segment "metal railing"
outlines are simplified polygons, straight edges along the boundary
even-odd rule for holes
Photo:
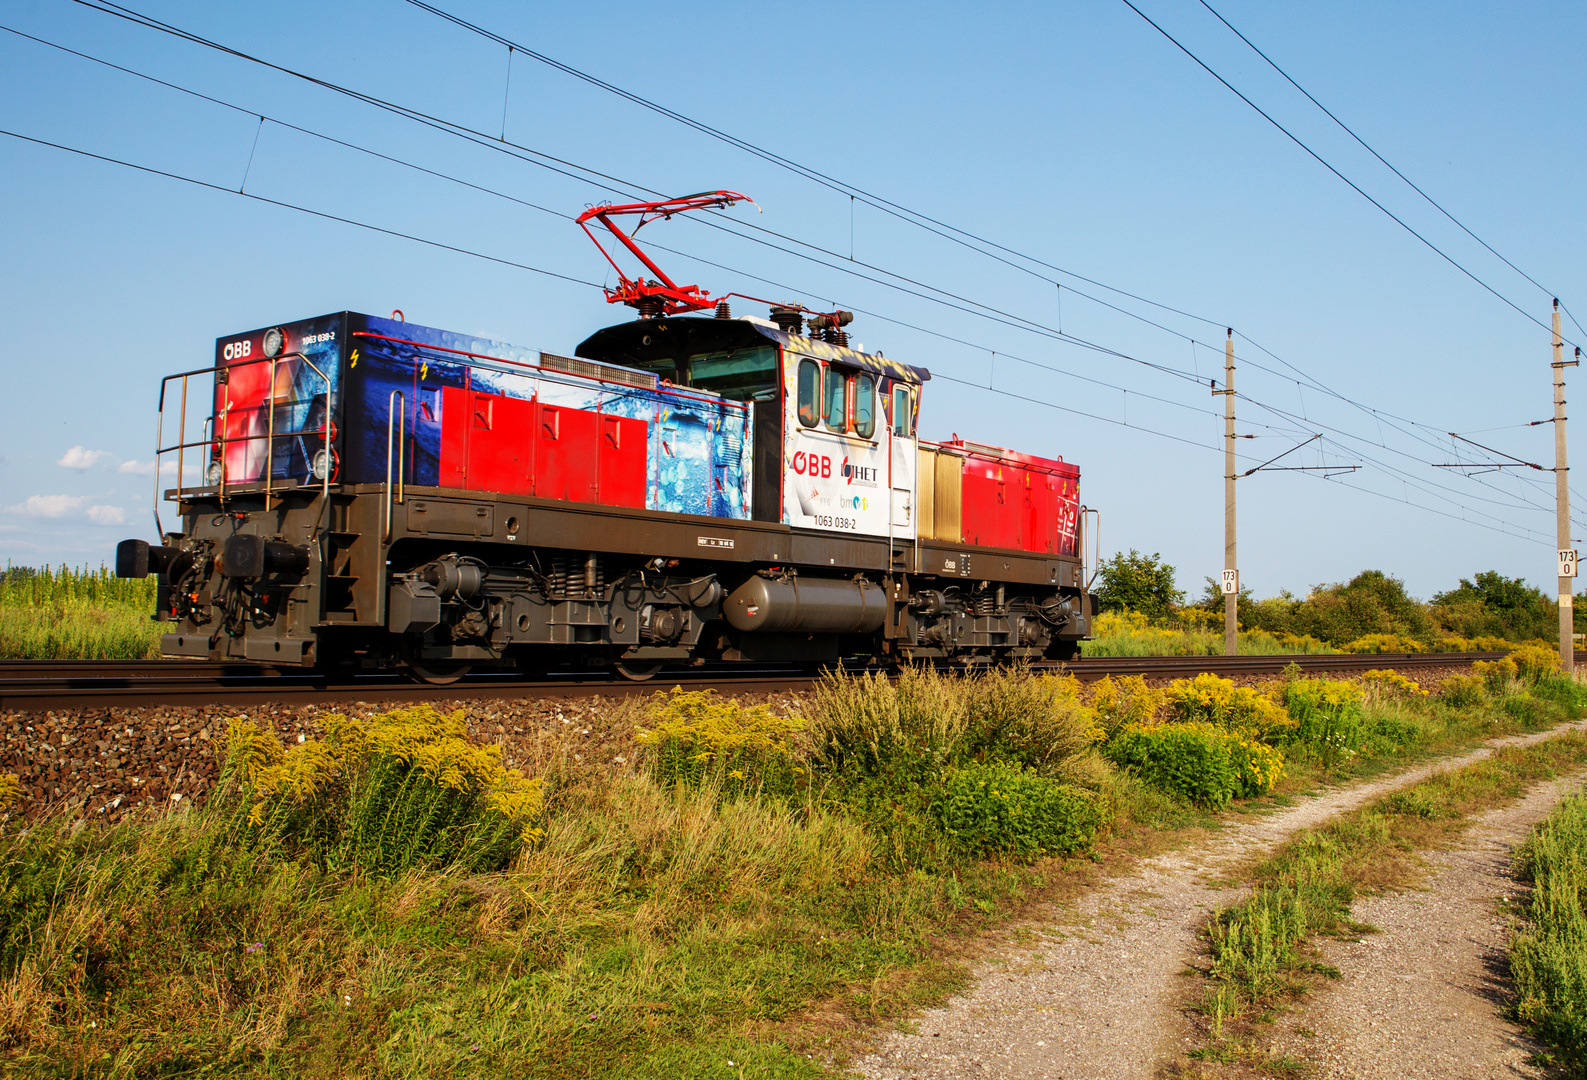
[[[1100,510],[1080,506],[1077,521],[1077,553],[1080,558],[1085,591],[1090,591],[1092,586],[1100,572]],[[1091,550],[1091,559],[1087,560],[1086,551],[1088,539]],[[1088,518],[1096,523],[1088,527],[1086,522]]]
[[[406,419],[405,397],[400,390],[393,390],[388,399],[388,442],[387,449],[383,531],[382,542],[389,543],[392,529],[392,462],[395,434],[396,466],[396,503],[401,504],[404,500],[404,450],[406,443],[405,423]]]
[[[166,536],[160,514],[160,468],[163,455],[174,451],[178,457],[175,492],[178,503],[188,488],[185,483],[185,449],[201,447],[210,452],[218,441],[221,469],[217,484],[200,483],[191,490],[215,486],[219,500],[224,505],[227,497],[226,450],[228,441],[225,420],[231,411],[229,375],[233,370],[259,363],[270,364],[267,403],[267,433],[263,435],[243,435],[229,441],[233,442],[266,441],[263,475],[267,506],[274,493],[274,414],[277,402],[273,395],[277,365],[284,360],[300,359],[325,385],[325,423],[319,428],[286,433],[295,436],[314,433],[324,437],[325,469],[322,481],[322,514],[329,501],[329,489],[335,454],[331,444],[334,410],[331,381],[315,363],[300,352],[247,360],[220,367],[211,366],[165,376],[161,381],[154,460],[154,517],[158,538]],[[186,441],[186,429],[189,379],[197,375],[226,376],[220,384],[227,386],[227,399],[220,413],[221,424],[215,425],[216,413],[211,413],[204,421],[206,430],[202,440]],[[164,445],[165,406],[169,382],[181,379],[181,390],[176,443]]]

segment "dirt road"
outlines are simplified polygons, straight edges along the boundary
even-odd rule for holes
[[[1179,1010],[1188,962],[1198,950],[1197,934],[1211,912],[1238,899],[1243,891],[1219,883],[1241,864],[1272,849],[1292,834],[1433,773],[1480,760],[1496,746],[1529,744],[1571,728],[1587,729],[1587,720],[1536,734],[1493,741],[1488,747],[1374,781],[1318,794],[1267,816],[1234,822],[1201,846],[1146,859],[1132,871],[1026,927],[1035,936],[1026,946],[1008,949],[978,967],[972,990],[921,1016],[911,1032],[891,1033],[854,1068],[870,1080],[953,1080],[994,1077],[1010,1080],[1149,1080],[1191,1043],[1189,1028]],[[1480,969],[1496,940],[1471,931],[1433,944],[1435,955],[1469,952]],[[1355,1045],[1293,1035],[1300,1022],[1289,1026],[1296,1057],[1331,1053],[1348,1071]],[[1469,1057],[1472,1046],[1503,1044],[1492,1060],[1519,1061],[1527,1053],[1501,1025],[1489,1027],[1453,1058]],[[1421,999],[1432,983],[1408,986],[1401,1027],[1414,1038],[1427,1016],[1441,1013],[1412,1012],[1410,998]],[[1507,1064],[1508,1072],[1335,1072],[1337,1076],[1523,1076]],[[1481,910],[1489,885],[1481,884],[1462,903],[1466,922]],[[1534,793],[1522,806],[1551,805],[1553,790]],[[1353,1018],[1342,1012],[1337,1025],[1342,1040]],[[1450,1027],[1469,1026],[1468,1014],[1448,1020]],[[1502,829],[1489,860],[1502,858]],[[1408,953],[1401,964],[1420,963]],[[1472,989],[1483,985],[1460,975]],[[1377,921],[1363,909],[1358,918]]]

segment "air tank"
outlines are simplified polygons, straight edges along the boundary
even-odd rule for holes
[[[839,633],[868,633],[881,629],[885,616],[885,594],[881,588],[869,581],[820,578],[794,578],[780,581],[757,576],[736,589],[723,605],[723,613],[729,623],[738,630],[752,632]]]

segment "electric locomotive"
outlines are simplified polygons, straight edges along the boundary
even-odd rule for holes
[[[928,371],[849,345],[850,314],[771,305],[768,317],[732,316],[728,302],[671,282],[610,218],[621,213],[660,215],[743,199],[724,191],[664,203],[594,208],[581,220],[601,223],[656,276],[621,279],[608,298],[638,308],[639,319],[596,331],[567,357],[406,322],[345,311],[219,338],[213,364],[162,380],[157,461],[175,467],[175,487],[156,491],[156,543],[127,539],[117,549],[118,576],[156,575],[163,655],[351,670],[404,669],[429,682],[450,682],[472,669],[546,670],[557,665],[610,665],[627,678],[645,679],[664,666],[720,660],[832,664],[845,657],[978,662],[1073,658],[1095,612],[1083,569],[1078,470],[1073,464],[960,440],[926,443],[916,431]],[[176,505],[168,529],[161,503]]]

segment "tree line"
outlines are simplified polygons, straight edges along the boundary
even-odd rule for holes
[[[1242,588],[1237,601],[1237,617],[1241,630],[1310,636],[1335,647],[1374,634],[1402,636],[1428,642],[1450,635],[1463,638],[1498,637],[1516,642],[1557,637],[1558,611],[1556,601],[1521,578],[1508,578],[1495,571],[1483,571],[1425,602],[1409,595],[1402,581],[1378,570],[1364,570],[1346,582],[1314,586],[1303,599],[1287,591],[1258,601],[1248,588]],[[1101,562],[1096,593],[1103,611],[1137,611],[1154,620],[1171,620],[1190,607],[1222,613],[1225,601],[1218,582],[1208,576],[1202,596],[1191,605],[1176,582],[1176,568],[1163,562],[1158,552],[1148,556],[1134,549]]]

